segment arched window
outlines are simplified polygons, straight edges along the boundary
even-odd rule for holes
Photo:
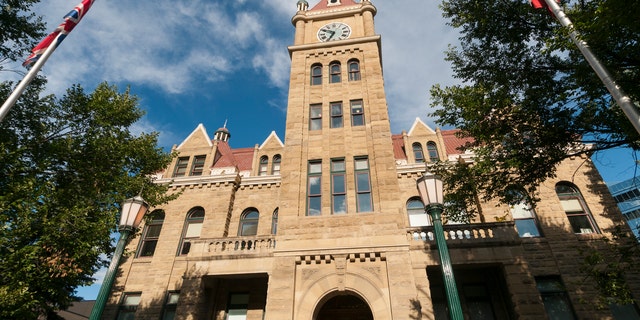
[[[279,208],[276,208],[273,213],[272,216],[272,223],[271,232],[273,235],[277,234],[278,218],[278,212]]]
[[[361,76],[360,69],[359,61],[356,59],[352,59],[351,61],[350,59],[348,63],[349,81],[356,81],[361,80]]]
[[[423,150],[421,144],[416,142],[412,146],[415,159],[415,162],[418,163],[423,163],[424,161],[424,157]]]
[[[411,227],[420,226],[428,226],[432,224],[430,219],[428,215],[425,211],[425,207],[423,203],[419,197],[413,197],[408,200],[406,204],[406,208],[409,219],[409,223]]]
[[[311,66],[311,85],[321,85],[322,83],[322,65],[320,64],[315,64]]]
[[[573,184],[566,182],[559,182],[556,186],[556,192],[563,208],[569,220],[571,226],[574,233],[578,234],[599,233],[599,231],[587,206],[578,188]]]
[[[244,211],[241,216],[239,226],[238,236],[251,236],[257,234],[257,229],[259,216],[259,212],[254,208],[249,208]]]
[[[272,175],[279,175],[280,173],[281,157],[278,153],[277,155],[274,155],[272,159]]]
[[[334,61],[329,65],[330,75],[330,83],[337,83],[341,82],[341,67],[340,62],[336,61]]]
[[[267,175],[268,163],[268,157],[266,156],[262,156],[260,159],[258,175],[261,176],[263,175]]]
[[[515,223],[518,233],[520,237],[537,237],[541,236],[538,225],[535,212],[526,193],[520,189],[512,189],[508,191],[511,192],[514,197],[514,203],[510,205],[510,211]]]
[[[429,155],[430,161],[431,162],[435,162],[439,161],[439,156],[436,143],[432,141],[428,141],[430,142],[427,142],[427,150]]]
[[[139,247],[137,257],[150,257],[154,255],[155,250],[158,240],[162,226],[164,220],[165,214],[163,210],[155,210],[150,213],[142,234],[143,234]]]
[[[186,255],[189,253],[191,245],[191,241],[200,237],[201,232],[205,213],[204,209],[201,207],[196,207],[191,209],[187,215],[184,227],[180,244],[179,249],[178,255]]]

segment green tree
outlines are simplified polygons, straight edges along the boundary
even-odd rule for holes
[[[461,136],[473,138],[465,148],[473,148],[476,155],[473,164],[436,164],[432,170],[441,173],[449,191],[446,198],[452,206],[451,219],[464,220],[478,213],[472,201],[480,193],[485,200],[497,199],[504,203],[518,203],[525,194],[512,191],[523,188],[533,196],[538,185],[556,175],[558,164],[566,158],[624,146],[638,151],[640,137],[569,37],[569,31],[562,27],[548,11],[532,9],[528,0],[504,0],[488,1],[466,0],[444,0],[441,5],[444,17],[461,33],[459,47],[450,47],[446,59],[452,64],[454,75],[464,84],[448,87],[434,86],[431,91],[437,124],[459,128]],[[568,0],[561,4],[583,39],[608,69],[616,81],[636,103],[640,100],[640,25],[640,0]],[[624,282],[625,273],[633,268],[639,247],[637,242],[620,239],[621,233],[613,231],[613,240],[605,239],[605,246],[583,252],[585,259],[582,272],[594,281],[604,301],[630,302],[629,289]]]
[[[2,63],[9,61],[15,61],[26,56],[27,52],[32,49],[44,34],[45,25],[41,18],[30,11],[33,5],[39,3],[41,0],[0,0],[0,72],[3,68]]]
[[[454,75],[464,84],[443,88],[435,85],[431,90],[434,106],[439,107],[433,114],[438,124],[460,128],[460,135],[474,138],[467,148],[475,148],[476,158],[473,166],[456,165],[446,180],[455,192],[451,199],[466,199],[473,196],[470,192],[480,188],[484,198],[496,198],[508,203],[520,200],[512,198],[519,193],[509,192],[515,186],[524,187],[531,195],[540,183],[556,174],[557,165],[565,158],[621,146],[637,149],[639,136],[570,39],[566,30],[545,9],[537,10],[532,8],[527,0],[505,0],[487,1],[465,0],[445,0],[441,5],[445,17],[449,19],[449,24],[461,32],[459,47],[450,47],[446,59],[452,64]],[[636,23],[640,15],[640,0],[582,0],[564,2],[565,11],[584,39],[634,101],[639,101],[640,95],[640,24]],[[473,181],[475,188],[459,187],[469,183]]]
[[[120,202],[143,191],[142,196],[152,205],[158,205],[171,199],[165,195],[166,186],[155,184],[149,178],[152,174],[166,167],[172,157],[157,147],[157,134],[132,134],[131,127],[144,114],[137,106],[137,99],[127,91],[119,93],[115,87],[102,83],[92,93],[86,93],[78,84],[69,89],[61,99],[50,96],[41,96],[44,85],[43,79],[36,79],[0,125],[0,319],[34,319],[39,315],[52,316],[54,310],[65,308],[74,298],[75,289],[79,286],[91,284],[94,272],[108,263],[99,254],[113,252],[110,235],[116,228]],[[0,86],[0,97],[7,97],[13,84],[5,83]]]

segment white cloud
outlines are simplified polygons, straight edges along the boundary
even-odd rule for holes
[[[235,73],[242,74],[253,72],[265,74],[271,87],[286,93],[288,86],[290,60],[285,47],[292,43],[294,28],[289,21],[295,13],[296,5],[295,0],[272,0],[260,2],[211,0],[175,1],[164,0],[148,1],[111,0],[107,1],[96,1],[93,8],[53,56],[45,68],[52,92],[62,92],[72,84],[80,82],[86,87],[104,81],[142,85],[171,94],[193,94],[203,87],[210,87],[225,81]],[[429,124],[434,124],[426,115],[430,111],[429,88],[436,83],[454,84],[448,63],[444,62],[444,52],[448,44],[456,42],[457,32],[446,25],[438,8],[439,1],[404,0],[400,1],[374,0],[373,4],[377,7],[376,30],[382,37],[384,76],[393,132],[409,129],[414,117],[419,116]],[[51,28],[59,23],[69,8],[68,0],[50,0],[40,5]],[[310,1],[312,7],[317,1]]]

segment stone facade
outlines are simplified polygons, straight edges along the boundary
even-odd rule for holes
[[[146,226],[129,245],[130,254],[121,265],[104,319],[128,312],[137,319],[156,319],[175,314],[175,319],[446,319],[446,313],[437,250],[430,225],[412,225],[408,203],[418,197],[416,183],[429,161],[472,161],[473,154],[455,149],[464,143],[451,130],[432,129],[418,119],[409,131],[392,136],[383,84],[380,37],[374,32],[373,18],[377,10],[370,1],[324,0],[311,9],[301,0],[292,22],[295,27],[295,42],[289,49],[292,60],[285,143],[274,132],[255,148],[233,149],[229,146],[230,134],[224,127],[217,130],[211,140],[202,124],[174,150],[180,155],[164,172],[158,174],[157,183],[171,183],[171,192],[180,192],[180,198],[154,210],[164,212],[161,230],[153,235]],[[545,319],[547,315],[539,288],[540,279],[559,279],[577,319],[612,319],[611,310],[595,308],[596,293],[578,271],[581,263],[580,250],[597,245],[613,226],[624,222],[602,179],[588,158],[574,158],[561,163],[557,177],[544,182],[536,196],[542,199],[530,221],[541,236],[519,236],[512,208],[496,203],[481,203],[483,215],[467,224],[444,225],[465,313],[471,320],[479,312],[494,319]],[[591,213],[593,230],[576,233],[566,212],[569,201],[559,198],[555,186],[564,180],[581,192],[580,204]],[[352,33],[344,40],[321,42],[316,35],[320,28],[335,21],[349,25]],[[342,102],[342,126],[332,127],[331,104]],[[331,84],[331,64],[340,63],[340,80]],[[321,84],[312,85],[312,68],[321,65]],[[359,77],[350,78],[349,62],[358,61]],[[353,101],[362,103],[363,115],[351,108]],[[137,302],[126,308],[124,296],[133,296]],[[313,105],[322,106],[319,118],[311,111]],[[322,128],[310,131],[312,120]],[[637,279],[630,279],[634,290],[639,288]],[[177,300],[168,299],[171,293],[179,294]],[[363,116],[362,124],[352,118]],[[423,158],[414,150],[419,145]]]

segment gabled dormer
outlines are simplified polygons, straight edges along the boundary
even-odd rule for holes
[[[254,175],[262,176],[269,175],[280,175],[281,164],[282,160],[282,155],[284,151],[284,144],[275,132],[274,130],[270,134],[260,146],[257,146],[254,155],[254,162],[253,171]]]

